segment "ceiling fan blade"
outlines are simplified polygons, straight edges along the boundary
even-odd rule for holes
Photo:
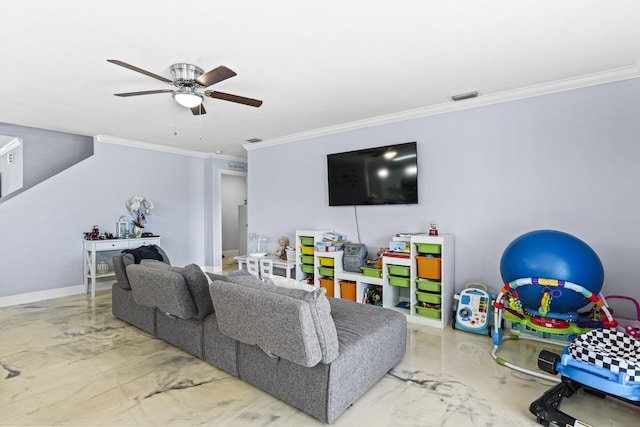
[[[156,79],[168,83],[172,83],[172,81],[166,78],[150,72],[135,66],[131,65],[119,60],[107,59],[108,62],[118,65],[123,67],[140,73]]]
[[[238,103],[255,107],[259,107],[262,105],[263,101],[222,92],[217,91],[205,90],[205,95],[209,97],[228,101]]]
[[[195,80],[196,83],[202,86],[207,87],[219,82],[227,79],[236,75],[236,73],[230,69],[225,66],[220,65],[216,68],[209,71],[201,75],[197,78]]]
[[[197,115],[206,114],[206,111],[203,104],[198,105],[198,106],[191,108],[193,115]]]
[[[160,90],[139,91],[137,92],[117,93],[113,95],[123,97],[133,96],[144,95],[153,94],[164,93],[175,92],[171,89],[162,89]]]

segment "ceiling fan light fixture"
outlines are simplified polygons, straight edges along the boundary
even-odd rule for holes
[[[201,94],[194,92],[193,88],[185,87],[178,91],[174,92],[173,96],[176,102],[181,105],[187,108],[191,108],[195,107],[199,105],[203,102],[203,97]]]

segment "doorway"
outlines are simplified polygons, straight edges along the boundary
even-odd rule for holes
[[[218,204],[220,211],[219,215],[220,221],[218,233],[220,237],[221,245],[218,255],[219,259],[217,264],[221,266],[223,272],[230,270],[237,269],[237,263],[233,257],[246,252],[247,231],[246,214],[247,192],[247,182],[246,173],[224,170],[219,171],[219,195],[220,199]]]

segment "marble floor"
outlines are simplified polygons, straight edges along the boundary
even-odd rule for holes
[[[110,291],[100,291],[94,299],[81,295],[0,309],[0,425],[25,426],[61,425],[84,426],[318,426],[323,424],[248,384],[113,317],[110,305]],[[528,411],[529,404],[549,388],[552,383],[497,365],[490,356],[491,344],[489,337],[447,329],[442,331],[409,323],[407,354],[403,361],[334,422],[333,426],[536,426],[535,419]],[[640,408],[611,399],[602,399],[581,393],[565,401],[561,408],[594,426],[637,426],[640,419]],[[525,341],[506,341],[498,353],[510,362],[534,369],[540,348],[558,350],[556,346]]]

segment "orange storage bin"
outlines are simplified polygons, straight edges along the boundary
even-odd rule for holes
[[[347,300],[356,301],[356,283],[350,281],[342,280],[339,281],[341,293],[341,298]]]
[[[432,279],[437,280],[441,279],[441,258],[433,257],[416,256],[417,264],[418,276],[422,278]]]
[[[334,297],[334,280],[332,279],[322,278],[317,279],[320,281],[320,286],[326,289],[326,297]]]

